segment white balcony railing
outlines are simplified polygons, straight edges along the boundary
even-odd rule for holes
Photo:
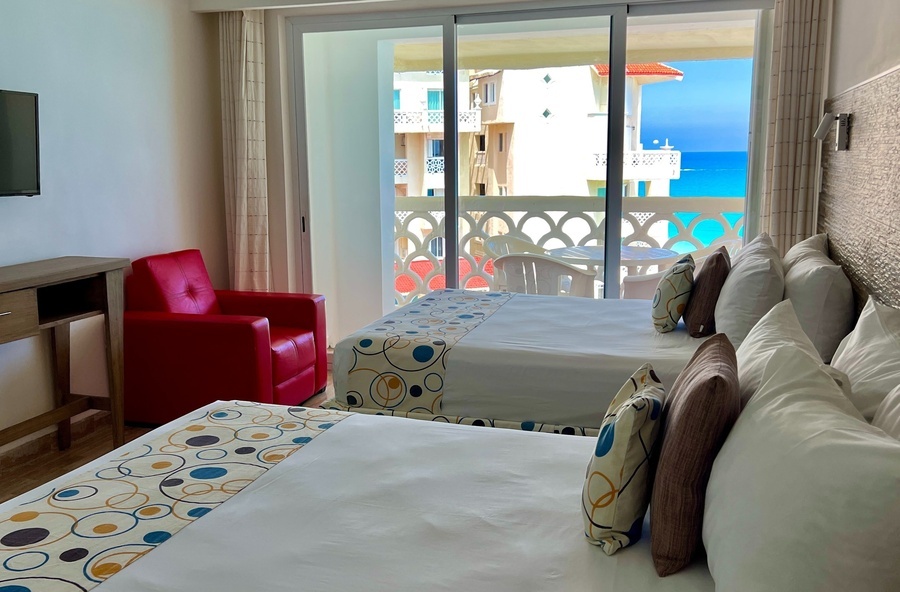
[[[438,133],[443,132],[444,116],[444,110],[404,111],[394,110],[394,133],[420,133],[427,132]],[[458,132],[476,132],[481,130],[481,109],[475,109],[458,112]]]
[[[623,179],[628,180],[642,180],[667,179],[672,180],[680,178],[681,164],[681,152],[672,150],[642,150],[638,151],[625,151],[624,157]],[[588,178],[595,180],[606,180],[607,153],[594,153],[591,158],[589,166]]]
[[[460,267],[469,270],[460,280],[460,286],[495,289],[493,274],[485,270],[493,255],[484,251],[483,240],[500,233],[522,238],[545,248],[603,243],[604,236],[605,199],[596,197],[460,197],[459,257],[465,261]],[[687,243],[699,249],[706,245],[694,235],[700,223],[707,232],[711,223],[721,226],[723,235],[715,240],[738,240],[743,226],[744,199],[730,198],[684,197],[624,198],[622,228],[623,244],[670,248],[678,243]],[[442,274],[438,259],[429,251],[432,240],[444,236],[443,200],[426,197],[397,197],[395,201],[395,244],[405,246],[402,255],[395,252],[395,286],[404,286],[405,290],[395,290],[396,302],[401,305],[428,292],[430,280]]]
[[[443,187],[444,161],[444,157],[430,157],[425,159],[425,166],[426,184],[430,187]],[[409,177],[409,161],[406,159],[394,159],[394,184],[403,184],[408,183]]]
[[[407,159],[395,159],[394,164],[394,184],[400,184],[407,183],[408,181],[409,168]]]

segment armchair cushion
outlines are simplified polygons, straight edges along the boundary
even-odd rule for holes
[[[199,250],[193,249],[142,258],[132,263],[133,277],[128,293],[135,295],[130,299],[130,303],[135,309],[174,313],[199,314],[219,314],[221,311],[206,268]]]
[[[306,331],[288,327],[280,327],[270,326],[273,373],[274,384],[280,384],[294,377],[316,363],[315,341],[312,331]]]

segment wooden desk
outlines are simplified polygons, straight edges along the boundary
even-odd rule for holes
[[[91,409],[107,410],[112,414],[114,446],[124,445],[124,410],[123,313],[124,309],[123,270],[130,263],[127,258],[63,257],[0,268],[0,344],[35,336],[45,329],[50,331],[54,373],[55,409],[0,431],[0,446],[57,423],[59,449],[67,449],[71,443],[71,417]],[[109,398],[71,394],[70,355],[70,322],[105,314],[107,364],[108,368]]]

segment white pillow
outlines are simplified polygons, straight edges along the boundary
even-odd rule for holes
[[[796,244],[788,251],[783,260],[783,265],[785,273],[797,262],[812,255],[820,254],[829,257],[827,233],[820,233]]]
[[[718,592],[745,592],[847,590],[900,590],[900,458],[900,443],[866,423],[815,359],[789,345],[776,351],[765,370],[759,391],[743,410],[714,463],[706,493],[703,534],[709,568]]]
[[[832,378],[848,397],[850,392],[850,381],[844,374],[825,365],[814,346],[800,324],[791,301],[785,300],[775,306],[755,325],[737,351],[738,371],[742,406],[747,403],[760,387],[765,369],[771,358],[780,347],[789,346],[803,352],[816,361]]]
[[[900,440],[900,384],[898,387],[891,391],[878,408],[872,421],[872,425],[881,429],[894,438]]]
[[[791,300],[801,325],[826,363],[832,360],[834,353],[841,341],[852,330],[856,312],[852,287],[850,282],[839,265],[820,252],[812,251],[794,261],[790,269],[785,272],[785,288],[784,297]]]
[[[582,512],[585,534],[589,542],[599,546],[608,555],[637,542],[641,538],[643,524],[648,505],[651,480],[650,458],[661,423],[660,419],[664,398],[664,389],[650,364],[645,364],[634,373],[611,402],[603,421],[594,451],[589,462],[582,495]]]
[[[868,420],[872,419],[878,407],[889,392],[900,383],[900,310],[878,303],[870,297],[862,312],[855,328],[840,344],[832,361],[832,367],[846,373],[850,380],[852,391],[852,401]]]
[[[777,256],[777,251],[769,234],[765,233],[760,234],[736,252],[731,258],[732,267],[736,266],[744,259],[753,255],[766,254],[766,255],[773,254]]]
[[[725,333],[735,347],[739,346],[756,323],[775,305],[783,299],[784,291],[784,275],[780,256],[767,235],[760,235],[738,253],[721,291],[716,305],[715,316],[716,328],[718,332]]]

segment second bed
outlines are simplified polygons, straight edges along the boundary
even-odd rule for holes
[[[442,421],[541,431],[594,435],[613,396],[638,366],[650,361],[665,386],[669,387],[702,341],[689,336],[682,324],[672,333],[658,334],[651,323],[650,301],[628,300],[599,300],[503,293],[486,293],[448,289],[435,292],[388,315],[342,340],[335,348],[333,369],[335,398],[328,404],[335,408]]]

